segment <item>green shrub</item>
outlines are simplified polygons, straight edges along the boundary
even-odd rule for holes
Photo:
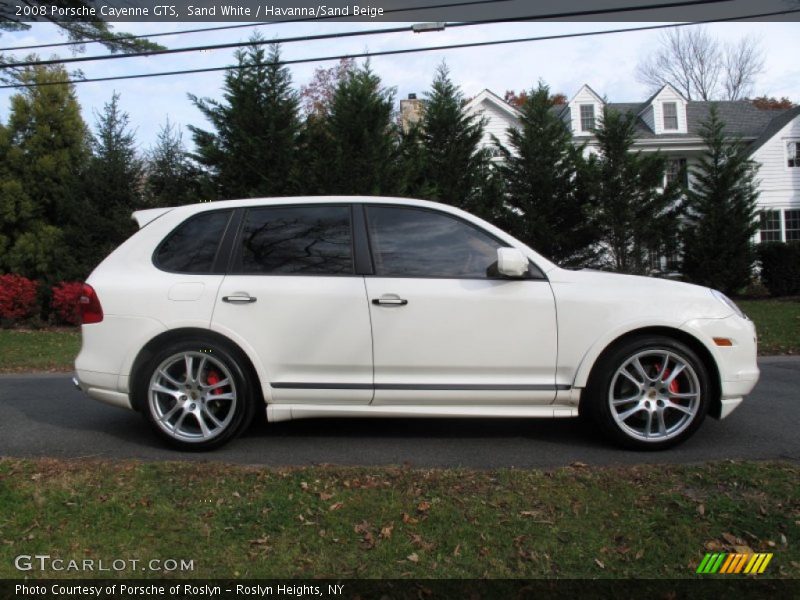
[[[800,242],[769,242],[758,244],[758,256],[761,267],[761,280],[767,288],[772,296],[783,296],[800,294]]]

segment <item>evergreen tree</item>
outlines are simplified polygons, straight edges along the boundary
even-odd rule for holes
[[[5,249],[0,254],[0,269],[50,281],[86,276],[79,262],[81,258],[75,250],[81,240],[85,225],[81,202],[81,178],[89,153],[89,137],[72,85],[46,85],[50,82],[61,81],[68,77],[63,67],[55,65],[28,68],[16,75],[21,82],[44,85],[25,88],[11,98],[11,109],[8,124],[0,133],[0,153],[2,157],[0,184],[0,240]]]
[[[419,124],[413,124],[405,132],[401,131],[398,151],[399,159],[398,165],[400,176],[397,193],[402,196],[416,198],[432,198],[434,194],[427,177],[426,166],[426,155],[422,140],[422,132]]]
[[[463,94],[450,78],[447,66],[443,63],[437,70],[430,92],[426,94],[426,103],[421,125],[422,140],[425,151],[425,173],[429,188],[428,198],[468,210],[476,211],[480,204],[480,189],[490,157],[488,151],[481,148],[485,122],[480,116],[467,114]]]
[[[167,120],[158,133],[156,143],[149,153],[146,165],[145,204],[150,207],[161,207],[176,206],[193,203],[203,199],[204,192],[201,172],[194,164],[184,146],[181,131]]]
[[[594,204],[597,208],[597,226],[601,242],[609,255],[609,266],[619,272],[641,274],[647,273],[650,252],[659,252],[670,246],[677,235],[682,208],[679,185],[674,183],[664,188],[665,160],[659,153],[632,152],[636,118],[631,112],[624,115],[606,107],[601,124],[596,131],[599,155],[588,162],[588,167],[593,178],[587,186],[595,196]]]
[[[143,207],[142,190],[144,172],[143,163],[137,155],[135,136],[129,125],[129,116],[119,107],[119,94],[113,93],[110,101],[104,105],[103,111],[96,115],[97,119],[93,141],[93,155],[87,168],[85,196],[89,210],[86,216],[91,225],[85,239],[86,245],[85,255],[91,268],[93,266],[137,229],[130,216],[132,212]]]
[[[725,126],[718,113],[716,106],[712,106],[708,120],[702,124],[701,135],[707,147],[696,168],[692,169],[693,187],[688,191],[687,212],[683,232],[683,273],[693,282],[715,288],[731,295],[749,283],[755,257],[752,239],[757,230],[756,213],[757,189],[755,181],[757,165],[748,158],[746,146],[739,140],[731,140],[726,137]]]
[[[505,205],[507,209],[504,224],[507,230],[555,262],[567,266],[585,266],[592,263],[597,253],[598,238],[588,181],[586,162],[583,158],[584,146],[574,146],[570,132],[560,117],[552,110],[553,104],[548,86],[540,82],[539,87],[524,94],[519,127],[507,129],[509,148],[499,147],[504,160],[499,170],[505,181]]]
[[[191,94],[190,99],[211,123],[213,132],[189,125],[197,150],[194,158],[209,170],[217,196],[221,198],[234,198],[291,194],[296,190],[299,123],[297,93],[293,90],[289,70],[280,64],[280,49],[278,44],[271,45],[268,57],[260,44],[261,38],[254,36],[250,45],[236,54],[238,67],[225,72],[224,100],[201,99]]]
[[[319,183],[321,193],[377,195],[394,193],[398,187],[396,128],[392,121],[394,98],[394,90],[382,87],[380,79],[366,63],[347,72],[338,84],[334,93],[329,114],[322,124],[323,131],[318,134],[328,137],[330,152],[327,156],[317,152],[310,158],[308,168],[323,176]]]

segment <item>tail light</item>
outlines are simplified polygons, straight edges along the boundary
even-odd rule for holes
[[[98,297],[94,289],[89,284],[84,284],[81,295],[79,300],[81,317],[82,324],[89,324],[101,322],[103,319],[103,311]]]

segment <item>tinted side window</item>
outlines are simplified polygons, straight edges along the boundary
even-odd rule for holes
[[[486,278],[489,274],[489,270],[497,260],[497,248],[504,246],[488,235],[460,220],[441,213],[413,208],[370,206],[367,210],[369,232],[376,272],[380,276],[459,278]]]
[[[171,233],[162,243],[156,252],[155,259],[156,266],[167,271],[186,273],[208,273],[212,272],[214,260],[232,211],[231,210],[206,212],[189,218]]]
[[[248,210],[242,228],[239,272],[247,274],[354,274],[350,207],[346,206],[295,206],[291,207],[267,207]]]

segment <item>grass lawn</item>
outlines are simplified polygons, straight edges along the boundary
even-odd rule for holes
[[[0,329],[0,372],[45,371],[68,371],[73,369],[73,362],[80,349],[81,342],[79,329],[64,329],[44,330]]]
[[[272,577],[455,578],[494,577],[623,577],[690,578],[706,552],[774,552],[774,557],[763,577],[800,577],[800,466],[795,463],[724,462],[700,466],[652,466],[589,468],[579,464],[551,471],[519,470],[485,471],[323,467],[295,469],[269,469],[206,463],[158,463],[0,459],[0,579],[22,576],[13,566],[14,556],[41,554],[64,558],[193,559],[194,571],[167,575],[201,578]]]
[[[759,354],[765,355],[782,354],[800,354],[800,300],[779,300],[765,299],[763,300],[736,300],[737,304],[756,324],[758,334]]]

